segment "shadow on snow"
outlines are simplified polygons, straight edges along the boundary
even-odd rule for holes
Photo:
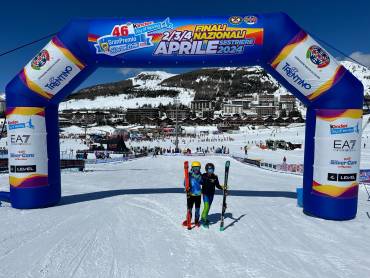
[[[126,189],[112,190],[92,192],[66,196],[62,197],[59,205],[68,205],[78,203],[91,201],[108,198],[116,196],[125,195],[155,194],[185,194],[184,189],[182,188],[149,188],[147,189]],[[296,192],[284,191],[265,191],[243,190],[229,190],[229,196],[248,197],[270,197],[287,198],[296,199],[297,197]],[[218,191],[215,195],[222,195],[222,191]]]
[[[224,219],[229,219],[233,220],[232,222],[225,226],[224,225],[224,230],[225,230],[233,226],[243,218],[246,214],[243,214],[237,218],[234,218],[232,213],[225,212]],[[221,219],[221,213],[213,213],[215,214],[211,214],[208,216],[209,224],[212,225],[217,224]]]

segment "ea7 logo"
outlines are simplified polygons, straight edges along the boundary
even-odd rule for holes
[[[14,134],[10,136],[10,141],[12,145],[28,145],[30,143],[30,139],[31,135],[16,135]]]
[[[349,151],[354,150],[354,149],[356,145],[356,140],[334,140],[334,142],[333,146],[334,150],[341,151]]]

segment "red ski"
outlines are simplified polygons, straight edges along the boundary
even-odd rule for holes
[[[185,185],[185,189],[187,197],[187,200],[190,196],[190,184],[189,167],[189,163],[190,162],[186,161],[184,163],[184,173]],[[188,230],[192,229],[191,216],[191,211],[187,208],[186,220],[187,224],[186,227],[187,225]]]

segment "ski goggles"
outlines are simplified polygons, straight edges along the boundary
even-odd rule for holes
[[[214,173],[214,168],[208,168],[207,167],[206,172],[211,174]]]
[[[194,166],[193,165],[192,170],[195,172],[200,172],[201,168],[202,167]]]

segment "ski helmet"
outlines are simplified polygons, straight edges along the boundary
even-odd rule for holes
[[[197,161],[193,161],[191,164],[191,167],[201,167],[201,163]]]
[[[213,172],[215,168],[214,164],[212,163],[207,163],[205,167],[206,172]]]

